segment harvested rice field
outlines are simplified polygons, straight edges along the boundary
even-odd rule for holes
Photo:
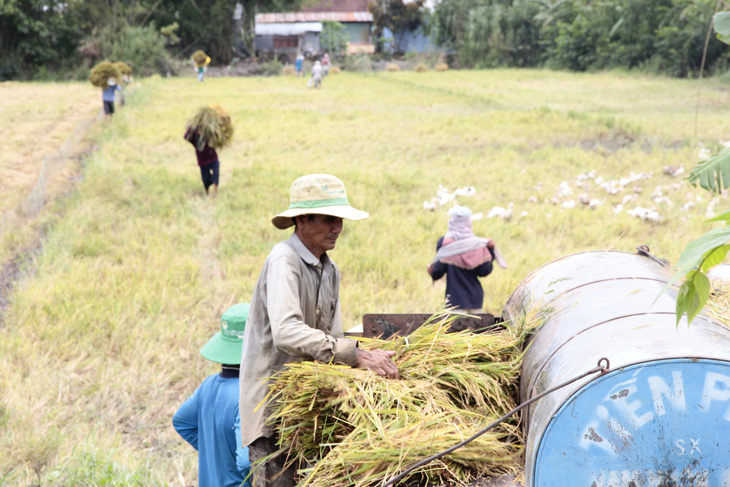
[[[371,213],[367,220],[346,223],[332,256],[342,272],[341,297],[345,329],[357,326],[365,313],[435,313],[444,309],[444,281],[432,282],[425,271],[446,228],[448,208],[456,203],[471,208],[475,235],[493,238],[508,264],[482,279],[485,295],[484,312],[498,315],[513,290],[531,271],[558,257],[581,251],[607,249],[631,251],[646,244],[656,256],[674,264],[687,244],[714,226],[706,219],[729,210],[727,196],[714,197],[683,179],[696,164],[725,146],[730,128],[730,87],[717,80],[678,80],[621,72],[573,74],[540,70],[493,70],[329,75],[316,91],[294,76],[266,77],[152,78],[137,80],[111,120],[95,119],[101,107],[100,93],[88,83],[50,84],[0,83],[0,126],[10,149],[0,167],[0,208],[14,223],[0,228],[3,269],[34,242],[37,250],[14,277],[0,312],[0,486],[40,485],[197,486],[197,455],[172,429],[171,418],[179,406],[217,366],[200,357],[199,349],[219,327],[220,314],[234,303],[249,301],[263,263],[273,245],[290,234],[272,227],[270,218],[288,207],[291,181],[307,173],[330,173],[344,180],[351,205]],[[205,198],[193,148],[183,137],[187,121],[205,105],[220,106],[230,114],[234,130],[230,144],[220,150],[221,181],[217,199]],[[37,178],[43,156],[57,151],[85,118],[95,120],[85,137],[83,160],[70,158],[59,175],[66,189],[51,196],[34,217],[17,213]],[[728,308],[724,294],[717,294],[710,312],[725,322]],[[434,414],[450,414],[434,391],[431,404]],[[417,369],[415,357],[404,357],[402,375]],[[469,480],[484,486],[484,469]],[[452,482],[454,475],[434,473],[432,478]],[[507,396],[493,413],[513,403]],[[513,375],[515,354],[506,354]],[[506,465],[494,473],[516,473]]]

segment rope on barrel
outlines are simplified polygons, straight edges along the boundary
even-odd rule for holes
[[[516,407],[472,436],[461,442],[439,453],[426,458],[412,465],[398,475],[388,480],[382,487],[387,487],[392,485],[408,476],[414,470],[435,460],[439,459],[476,439],[521,410],[538,400],[547,395],[571,384],[589,375],[600,372],[602,374],[607,372],[610,368],[610,363],[608,359],[604,357],[598,360],[598,365],[584,373],[541,393]]]

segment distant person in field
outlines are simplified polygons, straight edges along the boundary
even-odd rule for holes
[[[188,127],[183,137],[190,142],[195,148],[198,165],[200,169],[202,181],[205,189],[206,195],[210,195],[210,187],[213,186],[213,197],[217,196],[219,182],[220,164],[217,153],[215,149],[206,144],[201,149],[199,146],[199,133]]]
[[[291,487],[294,483],[295,466],[286,466],[287,451],[280,452],[275,426],[267,421],[275,405],[268,396],[268,379],[292,362],[317,361],[368,369],[387,378],[399,378],[398,368],[392,360],[394,353],[381,350],[367,351],[358,347],[357,340],[344,337],[339,290],[340,274],[335,262],[329,257],[343,229],[343,220],[362,220],[370,215],[350,206],[343,182],[333,175],[315,174],[301,177],[294,181],[290,189],[290,204],[288,209],[272,218],[272,224],[280,230],[294,228],[289,238],[275,245],[266,260],[253,293],[244,339],[241,363],[241,413],[247,420],[242,427],[242,445],[249,446],[250,461],[267,460],[253,465],[253,486],[258,487]]]
[[[324,76],[325,76],[329,73],[330,65],[330,60],[328,52],[324,52],[321,62]]]
[[[114,104],[115,100],[115,95],[116,91],[121,91],[121,87],[118,85],[117,81],[114,77],[110,77],[107,81],[107,86],[102,89],[102,96],[104,111],[107,117],[111,117],[115,110]]]
[[[303,67],[304,57],[302,53],[299,53],[296,58],[295,62],[296,74],[297,77],[303,77],[304,75]]]
[[[195,391],[180,407],[173,417],[173,426],[180,435],[198,451],[199,463],[199,486],[204,487],[251,487],[248,479],[250,470],[249,453],[247,448],[241,446],[241,423],[239,411],[239,373],[242,342],[249,309],[249,303],[241,303],[231,307],[221,316],[221,329],[199,350],[203,357],[213,362],[222,364],[220,372],[207,377]]]
[[[319,60],[316,60],[312,68],[311,76],[309,85],[315,88],[319,88],[322,82],[323,74],[323,70],[321,64]]]
[[[462,206],[452,208],[448,224],[448,231],[438,239],[436,246],[436,256],[426,269],[434,282],[446,275],[446,301],[449,306],[454,306],[460,311],[473,314],[482,312],[484,294],[480,279],[492,273],[496,250],[494,241],[490,239],[477,237],[473,234],[470,209]]]

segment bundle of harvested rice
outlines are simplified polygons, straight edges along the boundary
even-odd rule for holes
[[[115,81],[120,80],[120,73],[115,64],[108,61],[102,61],[93,67],[89,75],[89,79],[94,86],[104,88],[108,86],[108,80],[113,77]]]
[[[446,333],[456,316],[445,312],[433,317],[405,339],[395,338],[387,341],[361,340],[363,348],[396,350],[395,361],[401,373],[401,380],[384,379],[369,371],[312,362],[291,364],[277,376],[272,389],[275,405],[273,417],[284,446],[289,449],[292,464],[303,466],[299,486],[359,487],[373,485],[401,472],[413,462],[446,449],[477,433],[493,421],[515,407],[523,342],[528,326],[508,327],[504,332],[470,333]],[[466,482],[475,476],[514,472],[519,468],[520,432],[514,420],[502,424],[468,444],[437,461],[415,470],[409,480]]]
[[[193,53],[192,58],[197,68],[198,67],[203,67],[210,63],[210,59],[207,55],[203,50],[198,50]]]
[[[122,61],[119,61],[115,63],[114,64],[121,76],[128,76],[132,74],[132,67],[126,63]]]
[[[221,107],[216,105],[203,107],[187,122],[188,134],[188,140],[192,139],[193,134],[198,133],[198,150],[202,151],[206,144],[215,149],[221,149],[231,142],[234,129],[230,115],[226,110]]]
[[[727,326],[730,326],[730,284],[720,283],[713,283],[713,290],[709,296],[705,313],[709,315],[712,318],[719,321]]]

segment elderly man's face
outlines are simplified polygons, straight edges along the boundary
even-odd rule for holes
[[[296,232],[300,239],[309,250],[318,258],[325,252],[335,248],[336,241],[342,230],[343,226],[343,222],[342,218],[327,215],[315,214],[310,221],[310,215],[303,215],[296,218],[297,225]]]

